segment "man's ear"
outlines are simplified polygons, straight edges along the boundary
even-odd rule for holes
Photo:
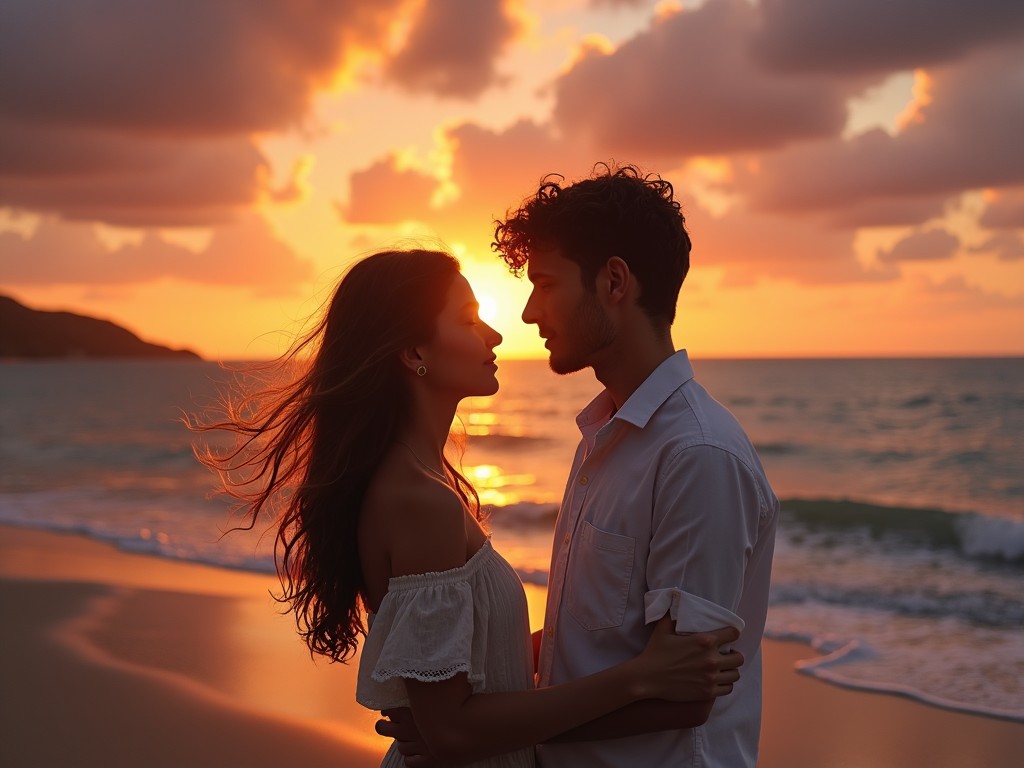
[[[403,365],[410,371],[415,372],[421,366],[426,363],[420,351],[417,347],[408,347],[400,352],[400,359]]]
[[[605,269],[607,277],[608,295],[609,301],[613,303],[620,303],[626,299],[632,286],[633,280],[629,267],[621,257],[612,257],[606,262]]]

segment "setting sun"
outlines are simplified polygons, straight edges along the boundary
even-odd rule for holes
[[[479,306],[478,313],[480,318],[489,324],[495,321],[498,315],[498,307],[496,302],[490,295],[478,293],[477,298]]]

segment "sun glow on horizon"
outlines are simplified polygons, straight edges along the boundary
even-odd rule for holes
[[[479,305],[479,314],[482,320],[493,327],[502,335],[503,339],[497,350],[498,358],[539,358],[547,355],[535,326],[525,324],[520,316],[528,298],[531,286],[527,280],[514,278],[502,264],[482,261],[459,254],[462,262],[462,272],[472,287]]]
[[[486,294],[478,293],[477,296],[478,306],[479,304],[478,313],[479,317],[485,322],[489,324],[493,322],[498,315],[498,307],[497,303],[493,297]]]

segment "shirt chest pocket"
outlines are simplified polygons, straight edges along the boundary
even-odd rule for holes
[[[620,626],[624,620],[634,563],[635,540],[631,537],[609,533],[595,527],[588,522],[582,520],[579,532],[573,541],[566,583],[566,608],[576,621],[586,630],[597,630]]]

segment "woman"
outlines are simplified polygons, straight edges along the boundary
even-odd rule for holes
[[[340,282],[323,321],[284,358],[291,366],[304,352],[312,352],[308,368],[294,382],[269,389],[230,411],[228,420],[202,429],[229,429],[242,438],[230,453],[201,457],[223,474],[228,492],[242,502],[253,525],[265,507],[277,508],[277,554],[284,601],[295,615],[299,631],[311,650],[343,662],[355,652],[364,633],[356,699],[373,710],[409,706],[431,754],[445,762],[532,767],[534,744],[555,737],[615,709],[648,697],[694,702],[694,726],[706,719],[713,697],[730,691],[742,658],[717,653],[722,636],[675,637],[666,623],[656,629],[646,650],[635,659],[585,679],[541,690],[533,690],[533,663],[525,596],[515,571],[496,553],[482,524],[477,493],[442,453],[459,401],[465,397],[493,395],[498,389],[494,350],[502,337],[478,317],[476,300],[454,257],[437,250],[379,252],[356,264]],[[403,759],[394,743],[382,764],[401,765]]]

